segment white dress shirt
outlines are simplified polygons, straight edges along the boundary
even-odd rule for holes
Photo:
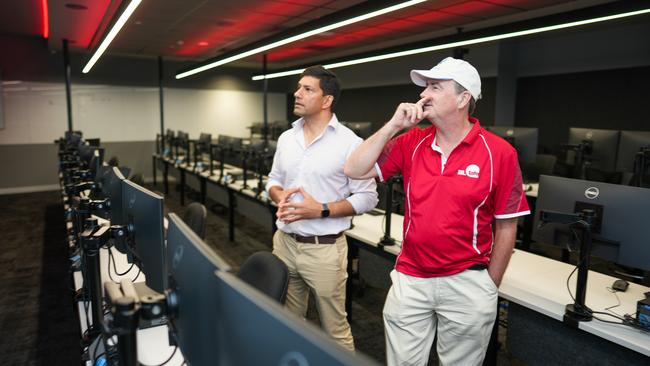
[[[314,139],[310,145],[306,146],[303,129],[305,121],[301,118],[294,122],[291,129],[286,131],[279,137],[272,167],[266,187],[267,191],[274,186],[279,186],[286,190],[300,186],[317,201],[323,203],[332,203],[346,198],[358,215],[374,208],[378,200],[375,179],[357,180],[348,178],[342,170],[349,155],[364,141],[348,128],[338,122],[337,116],[333,115],[323,133]],[[350,228],[351,217],[324,218],[299,220],[288,225],[277,219],[277,228],[285,232],[306,236],[336,234]],[[300,193],[295,193],[290,201],[300,201],[304,199]]]

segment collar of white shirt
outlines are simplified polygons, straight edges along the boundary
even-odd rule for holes
[[[300,143],[303,148],[305,148],[303,132],[305,121],[302,117],[292,123],[292,127],[294,130],[294,135]],[[320,139],[328,128],[336,132],[340,124],[335,114],[333,113],[331,118],[328,124],[326,129],[318,136],[312,141],[312,144]]]

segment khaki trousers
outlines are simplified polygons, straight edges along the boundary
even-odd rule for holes
[[[314,244],[297,242],[294,238],[278,229],[273,238],[273,253],[281,259],[289,268],[289,281],[286,306],[290,311],[303,318],[306,316],[310,289],[315,297],[315,303],[319,315],[322,328],[337,342],[349,350],[354,350],[354,344],[350,326],[346,317],[345,304],[347,272],[347,242],[344,235],[338,238],[335,244]]]
[[[392,286],[388,293],[383,312],[387,347],[387,366],[423,366],[427,364],[432,343],[437,332],[437,354],[440,366],[480,366],[483,362],[496,316],[497,308],[498,290],[486,270],[467,270],[451,276],[428,278],[420,278],[409,276],[393,270],[391,274]]]

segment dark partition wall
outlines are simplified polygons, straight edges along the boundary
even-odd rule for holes
[[[517,87],[516,126],[539,127],[539,144],[542,149],[549,149],[553,152],[560,152],[560,144],[568,142],[570,127],[625,130],[650,130],[650,117],[646,112],[648,93],[647,86],[650,82],[650,67],[635,68],[557,75],[519,78]]]

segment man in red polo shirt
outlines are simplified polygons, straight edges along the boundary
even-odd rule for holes
[[[402,249],[391,277],[393,284],[389,291],[383,311],[387,343],[387,365],[423,365],[427,363],[432,342],[437,331],[437,353],[441,365],[480,365],[483,361],[496,316],[498,288],[514,247],[517,218],[530,213],[526,202],[516,150],[506,141],[483,129],[476,118],[470,117],[481,94],[481,81],[477,70],[465,61],[448,57],[429,70],[413,70],[410,77],[416,85],[425,87],[417,103],[400,103],[391,119],[380,130],[359,146],[346,162],[345,173],[353,179],[376,177],[383,181],[397,173],[402,173],[406,196]],[[425,118],[432,122],[432,126],[425,129],[411,128]],[[398,137],[393,138],[400,130],[411,129]]]

